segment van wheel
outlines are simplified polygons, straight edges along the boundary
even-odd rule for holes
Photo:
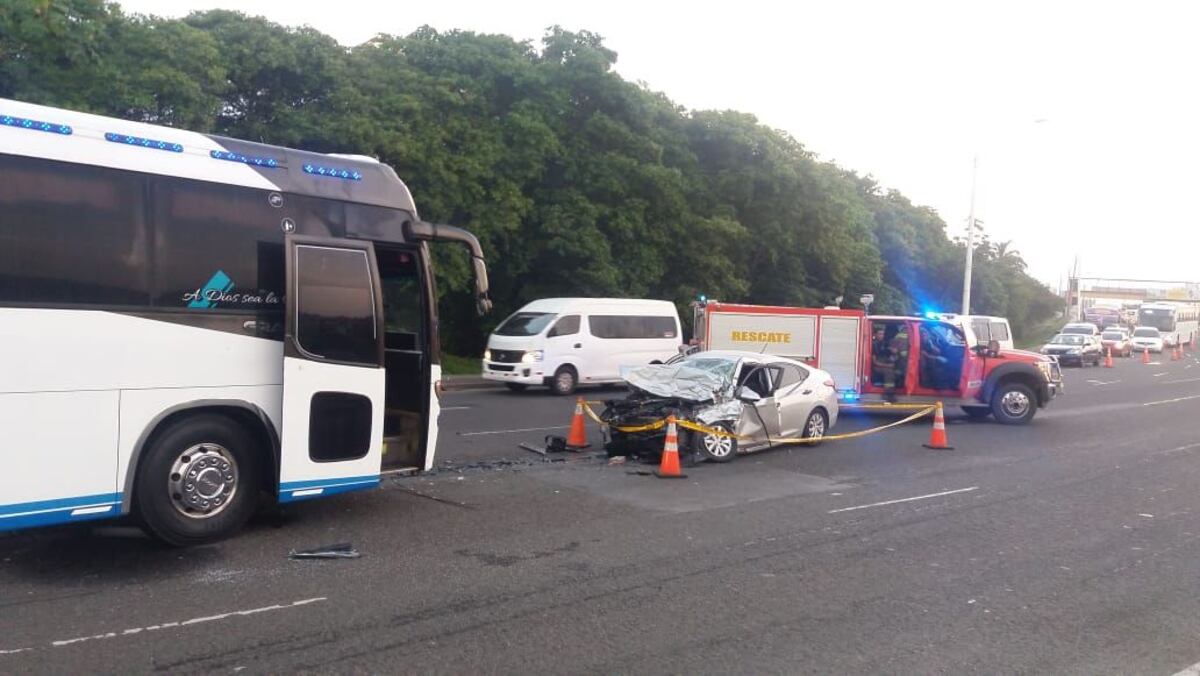
[[[998,387],[992,397],[991,409],[996,421],[1006,424],[1025,424],[1032,420],[1037,410],[1037,400],[1032,390],[1024,384],[1018,383],[1007,383]]]
[[[135,501],[138,514],[152,536],[172,546],[189,546],[217,540],[228,536],[241,527],[255,510],[260,486],[260,466],[255,455],[256,443],[242,427],[221,416],[203,415],[179,421],[157,435],[140,465],[135,481]]]
[[[560,367],[555,372],[551,382],[551,389],[555,394],[563,396],[573,394],[577,386],[577,373],[573,367],[566,365]]]
[[[527,386],[526,384],[518,383],[505,383],[505,385],[510,391],[517,392],[522,392],[526,390]]]
[[[693,437],[695,450],[708,462],[724,463],[732,461],[737,455],[737,439],[731,436],[726,436],[708,433],[694,433]],[[710,426],[728,433],[732,433],[732,427],[727,423],[716,423]]]

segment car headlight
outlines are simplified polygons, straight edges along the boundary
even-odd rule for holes
[[[491,361],[492,357],[490,349],[486,349],[483,353],[482,359],[485,361]]]
[[[539,350],[533,351],[527,352],[521,357],[521,362],[527,364],[543,361],[543,350]]]
[[[1077,355],[1081,354],[1081,350],[1078,348],[1073,348],[1068,351],[1068,354],[1073,355]]]

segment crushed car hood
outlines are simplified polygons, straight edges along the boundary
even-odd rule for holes
[[[712,371],[693,367],[685,361],[675,364],[659,364],[634,367],[623,373],[624,380],[632,386],[655,396],[701,402],[713,400],[716,393],[725,390],[729,384],[724,376]]]

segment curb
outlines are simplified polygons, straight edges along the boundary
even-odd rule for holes
[[[495,389],[504,388],[504,383],[486,380],[479,376],[459,375],[457,376],[447,376],[442,378],[442,387],[446,392],[490,389]]]

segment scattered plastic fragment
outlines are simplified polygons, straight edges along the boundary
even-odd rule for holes
[[[307,550],[291,550],[287,556],[291,559],[343,559],[360,558],[361,554],[349,543],[339,543],[331,545]]]

